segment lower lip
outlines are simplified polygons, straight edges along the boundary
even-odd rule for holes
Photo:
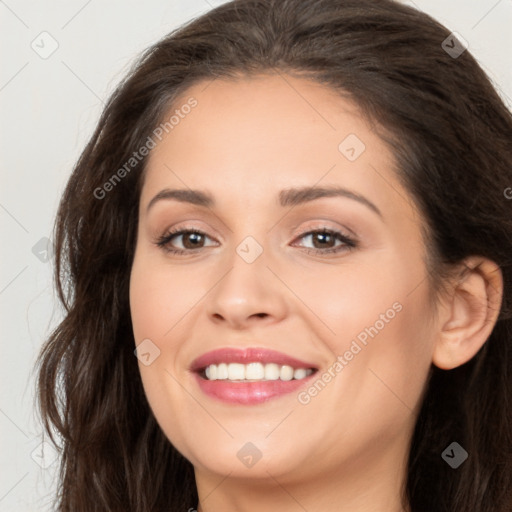
[[[293,379],[289,381],[275,380],[252,382],[236,382],[225,380],[206,380],[196,373],[195,376],[201,390],[207,395],[225,402],[238,404],[251,405],[265,402],[271,399],[285,395],[296,391],[310,381],[316,372],[314,372],[310,375],[300,380]]]

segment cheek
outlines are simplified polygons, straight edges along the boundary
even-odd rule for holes
[[[150,341],[158,348],[148,348],[151,355],[151,362],[147,365],[139,360],[139,369],[146,398],[158,423],[164,427],[167,437],[180,446],[186,446],[183,425],[175,419],[175,411],[187,411],[189,397],[184,392],[175,369],[175,361],[180,352],[180,344],[172,342],[173,338],[179,340],[181,336],[172,336],[168,333],[176,326],[176,331],[181,330],[180,320],[198,299],[193,300],[192,293],[187,285],[182,272],[169,270],[153,264],[141,252],[135,256],[130,278],[130,307],[133,331],[136,345]],[[186,456],[191,458],[192,454],[185,451]]]
[[[375,261],[347,263],[336,269],[331,265],[307,271],[309,278],[305,281],[301,276],[287,275],[287,282],[304,304],[315,314],[316,324],[323,324],[322,338],[331,341],[333,350],[343,349],[346,342],[375,324],[379,332],[387,329],[400,315],[400,311],[408,300],[407,293],[418,283],[414,275],[409,275],[400,268],[400,262],[393,260],[386,262],[383,257],[377,264]],[[360,337],[364,342],[364,333]]]
[[[173,267],[155,263],[142,255],[140,258],[135,257],[130,280],[130,305],[134,334],[137,342],[144,338],[153,338],[157,340],[163,340],[180,320],[191,310],[204,293],[201,288],[202,279],[198,277],[197,272],[188,271],[183,267]]]
[[[156,339],[161,338],[167,325],[167,329],[170,327],[165,320],[170,321],[168,310],[168,306],[164,300],[163,287],[156,281],[154,273],[141,266],[135,265],[132,271],[130,283],[130,305],[133,328],[136,342],[140,342],[144,338],[152,338]]]
[[[322,340],[330,350],[334,362],[338,356],[344,357],[343,379],[337,379],[345,394],[347,385],[355,396],[360,396],[364,389],[368,391],[367,402],[372,402],[371,394],[380,397],[380,388],[389,387],[388,393],[391,400],[396,400],[393,394],[402,397],[407,404],[414,405],[422,388],[431,363],[433,334],[432,326],[429,322],[428,282],[424,277],[424,268],[418,255],[417,260],[394,251],[379,254],[378,261],[361,259],[357,263],[344,265],[334,272],[331,266],[318,271],[300,289],[299,280],[295,278],[294,290],[302,297],[310,310],[314,311],[316,319],[310,325],[316,332],[317,338]]]

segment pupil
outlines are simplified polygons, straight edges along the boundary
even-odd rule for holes
[[[187,238],[190,242],[190,239],[196,238],[196,242],[198,241],[198,240],[202,235],[195,233],[191,233],[184,239],[187,240]],[[192,240],[192,245],[197,245],[197,243],[195,243]]]
[[[331,237],[332,236],[328,233],[320,233],[316,235],[320,238],[321,243],[325,243],[327,238]]]

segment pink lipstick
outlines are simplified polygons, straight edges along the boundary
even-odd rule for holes
[[[318,369],[314,363],[304,361],[273,350],[261,348],[238,349],[230,348],[225,348],[205,353],[193,361],[190,367],[202,392],[211,397],[229,403],[249,405],[257,404],[296,391],[309,383],[313,375]]]

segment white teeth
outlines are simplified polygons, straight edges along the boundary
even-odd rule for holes
[[[274,363],[264,364],[257,362],[253,362],[248,364],[234,363],[221,363],[217,365],[213,364],[208,366],[205,370],[205,375],[208,380],[256,381],[265,380],[279,380],[288,381],[293,379],[300,380],[310,375],[314,371],[310,369],[301,368],[295,369],[288,365],[279,365]]]
[[[228,366],[228,379],[231,380],[241,380],[245,379],[245,365],[240,363],[230,363]]]
[[[245,366],[245,379],[252,380],[262,380],[265,376],[265,370],[263,364],[257,362],[254,363],[250,363]]]
[[[295,370],[293,376],[294,379],[301,379],[307,376],[307,372],[305,369],[301,368]]]
[[[280,375],[280,369],[278,365],[274,363],[269,363],[271,364],[266,364],[264,368],[264,374],[265,380],[275,380],[279,379]]]
[[[215,365],[210,365],[205,369],[205,373],[208,380],[216,380],[217,376],[217,366]]]
[[[280,374],[280,379],[286,381],[292,380],[293,379],[294,369],[290,366],[285,365],[281,367]]]
[[[228,368],[227,364],[223,363],[217,365],[217,372],[216,379],[222,380],[223,379],[228,379]]]

